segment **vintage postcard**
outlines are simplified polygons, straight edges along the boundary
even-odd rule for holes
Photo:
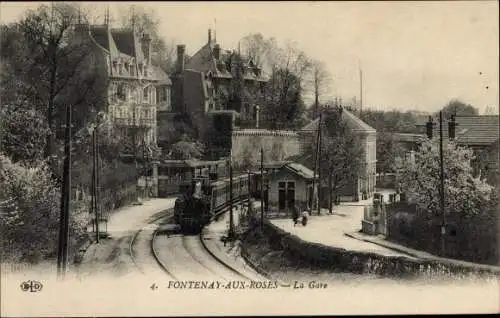
[[[500,313],[499,111],[499,32],[498,1],[484,1],[178,2],[1,2],[0,31],[0,181],[1,315],[9,317],[80,316],[209,316]]]

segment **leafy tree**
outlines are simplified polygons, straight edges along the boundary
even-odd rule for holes
[[[0,171],[0,198],[3,202],[3,207],[6,213],[0,214],[0,230],[2,234],[2,259],[7,260],[36,263],[42,259],[54,257],[57,249],[59,221],[59,211],[60,193],[59,188],[52,179],[47,165],[43,162],[32,166],[25,166],[11,162],[7,157],[0,155],[0,163],[2,167]],[[72,204],[70,224],[70,251],[74,251],[77,242],[86,231],[87,218],[87,212],[76,204]]]
[[[479,115],[479,110],[471,105],[456,99],[454,99],[449,102],[448,103],[442,110],[444,118],[448,118],[452,115],[461,116],[475,116]]]
[[[43,153],[46,137],[49,131],[43,115],[35,109],[33,109],[26,105],[17,106],[5,105],[0,110],[0,147],[4,152],[8,156],[15,162],[24,161],[28,163],[32,163],[37,161],[43,159]]]
[[[473,158],[472,150],[458,146],[453,142],[448,142],[444,148],[445,212],[449,217],[472,218],[482,213],[485,205],[490,199],[492,187],[482,180],[473,177],[470,163]],[[440,170],[439,147],[438,140],[424,142],[415,156],[415,163],[404,167],[402,173],[403,190],[411,197],[418,207],[427,211],[432,216],[442,215],[440,208],[440,198],[441,192],[439,187],[440,181]]]
[[[377,159],[377,171],[381,173],[388,173],[395,172],[397,168],[397,162],[396,164],[397,157],[404,157],[405,150],[403,146],[395,141],[392,134],[385,131],[377,131],[377,148],[376,153]]]
[[[178,160],[199,159],[203,157],[204,151],[204,146],[200,142],[191,140],[188,136],[183,136],[180,141],[176,142],[172,147],[168,156],[171,159]]]

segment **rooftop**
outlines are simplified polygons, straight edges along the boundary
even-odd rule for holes
[[[342,119],[344,119],[349,127],[351,127],[354,131],[367,132],[376,132],[376,130],[367,124],[359,118],[349,111],[344,108],[342,110]],[[318,117],[306,125],[300,130],[307,131],[317,131],[319,122],[319,117]]]
[[[456,130],[456,139],[457,143],[466,145],[475,146],[489,145],[500,139],[500,128],[499,115],[480,115],[478,116],[457,116],[456,121],[457,125]],[[443,127],[443,138],[448,138],[448,120],[445,120]],[[439,136],[439,122],[434,119],[435,126],[434,124],[433,136]],[[423,123],[418,123],[419,127],[426,124],[427,120]]]
[[[249,58],[237,53],[236,51],[224,50],[220,48],[214,38],[213,40],[209,34],[209,38],[206,44],[201,47],[195,54],[186,61],[185,66],[185,70],[192,70],[200,72],[209,73],[213,74],[214,77],[223,78],[232,78],[234,70],[232,72],[232,69],[236,63],[238,58],[242,58],[243,68],[243,78],[248,80],[261,81],[268,81],[262,76],[257,74],[257,72],[260,68],[254,64],[254,62]],[[217,58],[214,52],[217,46],[219,49],[219,57]]]
[[[133,29],[126,28],[112,29],[107,25],[92,25],[88,27],[90,39],[108,54],[112,61],[121,60],[131,64],[140,63],[147,63],[146,58],[141,45],[139,37]],[[172,84],[168,75],[161,67],[155,65],[150,65],[150,74],[147,78],[158,81],[165,84]],[[125,72],[122,74],[113,74],[113,76],[128,78],[137,78],[138,76]]]
[[[270,162],[263,165],[265,169],[286,169],[291,172],[303,178],[308,179],[312,179],[314,178],[314,174],[312,170],[299,163],[288,161],[279,161],[275,162]]]

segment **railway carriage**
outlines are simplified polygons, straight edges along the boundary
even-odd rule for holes
[[[209,223],[215,211],[219,210],[227,205],[230,200],[230,178],[216,181],[211,181],[208,179],[197,179],[188,184],[181,185],[180,190],[181,194],[175,203],[174,214],[175,222],[180,225],[182,233],[195,232],[199,232],[205,225]],[[232,191],[233,193],[233,201],[235,202],[248,197],[249,186],[248,173],[233,177]],[[258,175],[250,174],[250,183],[251,195],[255,195]]]

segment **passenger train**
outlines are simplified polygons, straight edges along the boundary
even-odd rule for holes
[[[209,178],[199,177],[186,184],[181,185],[179,190],[180,196],[176,199],[174,209],[174,215],[175,223],[179,225],[182,233],[199,233],[203,227],[209,223],[216,212],[227,206],[230,200],[230,178],[219,180],[210,180]],[[257,192],[260,176],[257,174],[250,174],[250,181],[248,174],[243,174],[238,176],[234,176],[232,186],[233,198],[233,202],[237,202],[248,197],[249,193],[249,185],[250,187],[250,195],[254,196]]]

